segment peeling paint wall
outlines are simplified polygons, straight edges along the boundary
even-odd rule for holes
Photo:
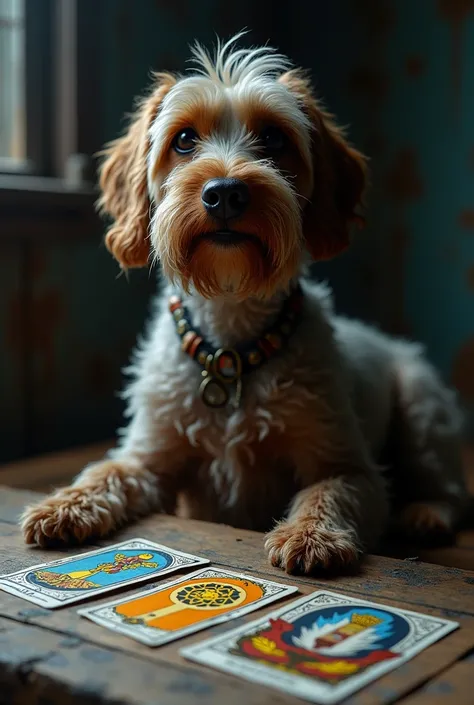
[[[293,31],[290,36],[287,24],[279,26],[278,41],[298,60],[311,67],[325,99],[344,124],[350,124],[350,136],[371,158],[372,183],[366,232],[356,240],[352,252],[318,271],[328,275],[335,287],[338,303],[345,310],[379,322],[387,330],[415,337],[424,343],[431,359],[447,379],[455,384],[468,404],[474,404],[474,0],[343,0],[310,6],[302,0],[294,0]]]

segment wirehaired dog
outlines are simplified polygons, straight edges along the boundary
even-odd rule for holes
[[[82,541],[110,533],[133,518],[157,511],[175,513],[179,498],[189,516],[267,532],[265,546],[271,562],[287,570],[337,569],[357,561],[361,551],[374,548],[392,518],[403,530],[418,536],[452,533],[467,504],[459,453],[459,416],[452,392],[445,388],[417,345],[389,337],[362,323],[334,316],[328,287],[305,281],[302,272],[308,253],[315,261],[333,257],[348,247],[350,226],[357,220],[366,182],[366,161],[316,99],[303,72],[291,68],[286,58],[267,48],[237,48],[236,37],[210,55],[198,45],[193,50],[197,70],[184,76],[157,73],[150,94],[141,101],[126,134],[107,147],[101,173],[101,209],[114,219],[105,242],[123,269],[146,266],[152,260],[158,261],[169,284],[158,300],[146,339],[140,343],[130,370],[133,379],[125,391],[128,422],[118,446],[107,458],[84,469],[75,482],[25,511],[22,522],[26,542]]]

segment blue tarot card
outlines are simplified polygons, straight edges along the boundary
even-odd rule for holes
[[[90,598],[117,588],[147,580],[176,571],[209,563],[208,560],[188,554],[142,539],[135,539],[101,549],[39,565],[0,577],[0,589],[47,608],[54,608]]]

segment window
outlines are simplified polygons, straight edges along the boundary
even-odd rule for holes
[[[98,134],[99,116],[93,112],[99,110],[97,98],[100,37],[100,3],[96,0],[0,0],[0,172],[6,174],[18,173],[44,177],[64,177],[72,163],[77,178],[84,171],[84,178],[93,178],[90,156],[100,147],[102,136]]]
[[[101,0],[0,0],[0,249],[5,239],[22,240],[50,237],[77,237],[99,232],[100,222],[95,215],[94,202],[97,197],[94,154],[103,144],[100,93],[101,42],[103,25]]]
[[[0,162],[7,168],[16,169],[26,162],[25,105],[25,9],[24,0],[0,0]]]

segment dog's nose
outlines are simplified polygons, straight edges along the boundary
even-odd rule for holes
[[[243,181],[233,178],[217,178],[209,181],[203,186],[201,197],[204,207],[209,214],[218,220],[225,221],[241,216],[246,209],[250,201],[250,193],[248,187]]]

